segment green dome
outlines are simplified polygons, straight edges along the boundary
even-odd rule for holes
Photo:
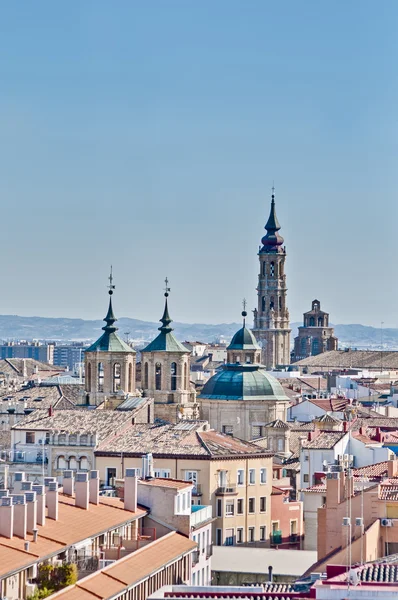
[[[232,339],[230,344],[226,350],[260,350],[260,347],[257,342],[252,332],[244,326],[236,332]]]
[[[217,400],[274,400],[287,401],[289,400],[279,382],[258,365],[250,364],[242,365],[225,365],[222,370],[209,379],[203,388],[199,397]]]

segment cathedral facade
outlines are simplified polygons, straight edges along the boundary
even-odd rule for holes
[[[276,214],[274,193],[272,193],[271,208],[270,214],[265,227],[267,233],[262,239],[262,245],[259,250],[259,271],[257,292],[258,296],[258,305],[254,312],[254,321],[253,332],[262,349],[262,361],[267,370],[272,370],[279,366],[285,366],[290,364],[290,332],[289,313],[287,305],[287,292],[285,268],[286,254],[283,237],[279,234],[280,226]]]

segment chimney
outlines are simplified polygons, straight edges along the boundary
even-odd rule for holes
[[[22,359],[22,375],[23,377],[27,377],[27,372],[26,363],[25,359]]]
[[[397,476],[398,468],[398,462],[395,457],[390,459],[387,462],[387,467],[388,471],[387,473],[389,478],[395,477]]]
[[[24,494],[12,495],[12,499],[14,506],[14,527],[13,534],[23,539],[26,539],[27,527],[27,507],[25,498]]]
[[[22,481],[21,484],[21,492],[24,493],[32,490],[33,483],[30,481]]]
[[[37,542],[38,534],[38,529],[36,529],[38,528],[34,529],[32,533],[33,535],[33,540],[31,540],[35,543]]]
[[[65,470],[63,473],[63,493],[67,495],[72,496],[74,492],[74,474],[72,470]]]
[[[27,533],[33,533],[37,526],[37,505],[36,492],[30,491],[25,493],[25,497],[27,505]]]
[[[19,494],[22,490],[22,484],[26,479],[26,474],[23,472],[16,472],[14,476],[14,480],[13,493],[15,494]]]
[[[6,489],[0,489],[0,498],[7,497],[9,496],[9,491]]]
[[[75,488],[75,506],[83,509],[88,511],[89,505],[89,488],[88,473],[82,472],[76,473]]]
[[[48,489],[46,496],[48,509],[48,513],[47,515],[49,519],[58,520],[58,485],[56,481],[52,482],[49,482]]]
[[[56,482],[56,481],[55,477],[46,477],[44,478],[45,492],[46,492],[45,497],[45,506],[48,507],[48,505],[49,497],[47,491],[48,493],[50,483],[52,483]]]
[[[0,535],[10,539],[13,537],[13,531],[14,511],[13,500],[10,496],[8,497],[2,497],[0,500]]]
[[[37,508],[37,524],[43,526],[45,525],[46,515],[45,507],[46,509],[45,487],[42,485],[32,485],[32,491],[36,492]]]
[[[127,468],[125,476],[124,497],[124,509],[129,511],[136,512],[137,510],[137,498],[138,478],[136,474],[137,473],[136,469],[131,469]]]
[[[54,415],[54,409],[52,405],[51,405],[48,410],[48,416],[51,417]]]
[[[99,477],[99,471],[97,470],[92,470],[91,472],[90,470],[89,493],[89,501],[90,503],[98,505],[99,503],[99,486],[100,482]]]

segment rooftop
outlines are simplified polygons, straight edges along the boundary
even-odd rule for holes
[[[256,400],[289,401],[280,383],[259,365],[251,364],[228,364],[222,366],[220,370],[208,380],[201,391],[200,398],[205,398],[215,400]]]
[[[168,478],[153,478],[148,480],[142,479],[139,480],[140,485],[148,485],[152,487],[154,486],[159,487],[179,490],[189,488],[193,486],[192,482],[179,480]]]
[[[273,572],[275,576],[293,576],[300,577],[317,559],[317,551],[294,550],[238,547],[213,546],[212,571],[222,571],[244,573],[254,573],[264,575],[265,581],[268,581],[268,566],[273,565]]]
[[[193,551],[198,546],[195,542],[176,532],[171,532],[148,545],[106,567],[102,570],[80,580],[77,584],[57,593],[53,597],[62,600],[106,600],[121,592],[127,587],[131,586],[148,577],[166,565],[170,564],[181,556]]]
[[[12,378],[18,377],[22,377],[29,380],[34,374],[37,375],[41,374],[42,378],[65,372],[65,367],[59,367],[30,358],[9,358],[0,360],[0,374],[8,375]]]
[[[322,431],[312,440],[303,440],[302,447],[308,449],[330,449],[334,447],[347,433],[338,431]]]
[[[75,404],[79,401],[79,397],[82,386],[78,385],[46,385],[44,386],[37,386],[13,392],[3,390],[0,394],[0,411],[4,412],[9,408],[15,408],[15,404],[19,407],[18,412],[23,411],[26,407],[27,409],[48,408],[51,406],[58,409],[65,408],[73,408]]]
[[[254,455],[271,456],[272,454],[252,443],[243,441],[212,430],[203,430],[208,426],[206,421],[183,421],[176,424],[135,424],[125,431],[121,432],[110,440],[105,441],[96,451],[97,456],[123,452],[126,456],[131,455],[141,456],[146,453],[151,453],[156,457],[167,455],[180,456],[186,457],[191,456],[207,458],[227,456],[248,455]]]
[[[308,357],[293,364],[298,366],[302,366],[322,368],[363,369],[371,368],[380,370],[382,365],[384,370],[389,369],[394,370],[398,369],[398,351],[389,351],[351,350],[347,351],[343,350],[335,350]]]

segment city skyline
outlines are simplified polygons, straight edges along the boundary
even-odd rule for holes
[[[162,316],[164,277],[171,279],[170,315],[175,321],[191,323],[239,322],[243,296],[247,299],[249,316],[256,305],[258,250],[269,211],[272,184],[275,180],[277,212],[287,250],[286,267],[290,320],[297,323],[316,297],[330,314],[331,322],[398,327],[396,304],[398,286],[394,271],[397,173],[395,167],[397,130],[396,113],[398,86],[394,72],[398,51],[394,28],[398,7],[387,0],[381,8],[370,2],[335,3],[332,8],[310,1],[303,6],[252,1],[249,9],[239,2],[222,0],[218,3],[119,3],[118,12],[102,1],[64,7],[49,2],[8,4],[2,7],[0,70],[2,93],[0,97],[0,193],[3,200],[3,290],[0,314],[101,319],[106,312],[106,283],[110,263],[115,267],[115,314],[155,322]]]

